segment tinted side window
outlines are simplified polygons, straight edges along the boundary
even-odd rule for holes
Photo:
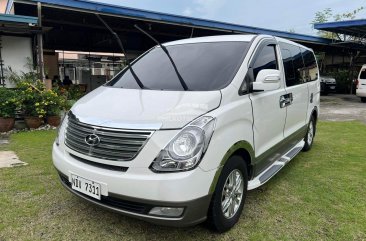
[[[362,69],[360,75],[359,79],[366,79],[366,69]]]
[[[301,49],[302,53],[305,67],[305,78],[307,82],[317,80],[318,76],[318,68],[314,54],[309,50],[302,48]]]
[[[281,53],[283,61],[284,69],[285,73],[286,83],[287,86],[291,86],[296,85],[296,79],[295,74],[294,65],[292,57],[290,50],[285,48],[286,47],[281,45]]]
[[[290,45],[290,51],[293,57],[294,66],[295,72],[295,84],[301,84],[306,82],[305,76],[305,72],[303,60],[300,48],[296,46],[292,45]]]
[[[260,70],[267,69],[278,69],[278,65],[276,56],[276,52],[275,45],[268,45],[264,47],[257,56],[253,66],[254,79],[256,79],[257,76]]]
[[[297,85],[301,84],[305,82],[305,78],[304,65],[302,56],[300,48],[296,46],[289,44],[284,43],[280,43],[281,55],[282,53],[283,62],[285,70],[286,86],[288,87]]]

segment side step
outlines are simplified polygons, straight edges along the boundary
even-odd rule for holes
[[[268,181],[278,172],[290,161],[301,151],[305,144],[306,143],[302,140],[289,151],[284,155],[281,157],[265,170],[253,179],[248,182],[248,190],[251,190],[256,188],[262,185]]]

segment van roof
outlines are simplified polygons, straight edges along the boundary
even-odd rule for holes
[[[239,34],[235,35],[221,35],[217,36],[201,37],[192,38],[179,40],[165,43],[163,44],[166,46],[185,44],[197,43],[208,42],[230,42],[241,41],[250,42],[253,38],[258,36],[262,38],[267,37],[271,37],[275,39],[279,42],[287,43],[290,44],[304,48],[309,50],[311,51],[313,50],[309,48],[289,40],[281,38],[268,35],[257,35],[247,34],[249,35],[242,34]]]
[[[246,35],[240,34],[242,35],[221,35],[217,36],[201,37],[192,38],[179,40],[166,43],[163,44],[166,46],[175,45],[186,44],[195,43],[212,42],[216,42],[243,41],[248,42],[252,40],[253,38],[257,36],[258,35]]]
[[[309,50],[313,52],[313,50],[312,49],[305,46],[289,40],[283,38],[277,37],[274,38],[279,42],[285,43],[293,45],[304,48],[305,49]]]

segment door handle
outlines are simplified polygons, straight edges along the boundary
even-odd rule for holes
[[[293,96],[292,93],[288,93],[290,94],[287,94],[280,96],[280,102],[279,100],[280,106],[280,108],[284,108],[292,104],[293,100]]]

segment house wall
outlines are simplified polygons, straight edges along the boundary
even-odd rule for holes
[[[25,72],[29,71],[28,65],[29,61],[33,60],[32,55],[33,57],[32,50],[32,45],[31,38],[25,37],[1,36],[2,42],[1,54],[4,62],[4,71],[6,74],[6,69],[10,66],[14,72],[20,73],[21,71]],[[14,87],[14,84],[9,82],[8,78],[5,78],[6,87]]]
[[[9,0],[0,0],[0,13],[5,13],[8,1]]]

